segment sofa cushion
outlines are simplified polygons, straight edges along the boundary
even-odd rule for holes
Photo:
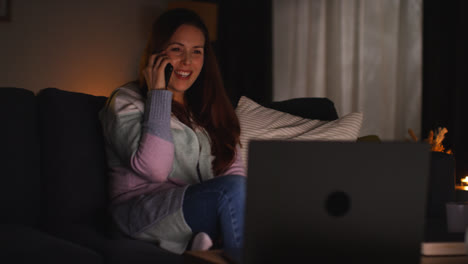
[[[175,254],[161,248],[150,242],[126,238],[118,238],[110,239],[103,235],[100,231],[81,224],[70,224],[65,226],[57,225],[51,230],[51,233],[58,237],[62,237],[74,243],[79,244],[96,251],[104,256],[107,263],[136,263],[141,264],[172,263],[185,263],[182,255]]]
[[[253,139],[272,139],[295,140],[323,140],[346,141],[355,141],[358,137],[362,122],[362,113],[357,112],[351,113],[333,121],[324,121],[316,119],[315,120],[304,118],[261,106],[252,100],[246,97],[241,97],[238,105],[236,111],[241,127],[241,134],[240,139],[242,147],[242,154],[245,164],[247,164],[248,146],[249,141]]]
[[[0,233],[2,237],[0,240],[0,256],[3,261],[8,260],[7,263],[76,263],[103,263],[103,257],[94,251],[65,240],[47,234],[31,227],[11,224],[0,224]]]
[[[39,220],[40,197],[39,141],[37,123],[36,98],[33,92],[19,88],[0,88],[0,111],[2,114],[2,125],[0,131],[1,148],[0,155],[1,179],[2,183],[0,189],[0,208],[1,212],[0,223],[8,223],[25,224],[31,226],[37,225]]]
[[[108,193],[107,170],[104,143],[98,113],[105,103],[106,97],[96,96],[80,93],[70,92],[53,88],[48,88],[40,91],[38,95],[41,144],[41,167],[43,187],[44,223],[46,227],[66,223],[85,223],[93,225],[100,224],[105,224],[108,199]]]

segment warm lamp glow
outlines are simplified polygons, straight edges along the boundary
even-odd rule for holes
[[[463,184],[468,185],[468,176],[466,176],[466,177],[461,179],[461,181]]]
[[[457,190],[463,190],[468,191],[468,176],[464,176],[466,177],[460,179],[461,183],[461,185],[456,185],[455,188]]]
[[[217,41],[217,11],[218,9],[217,4],[213,3],[196,1],[172,1],[168,3],[168,9],[183,8],[189,9],[197,13],[202,19],[206,25],[209,33],[209,38],[213,41]]]
[[[457,190],[463,190],[468,191],[468,186],[456,185],[455,188]]]

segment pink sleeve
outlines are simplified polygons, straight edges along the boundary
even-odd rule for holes
[[[130,161],[132,169],[138,173],[141,176],[152,182],[164,182],[171,171],[174,157],[174,148],[173,143],[160,138],[150,133],[146,132],[142,136],[138,150],[135,152]]]
[[[143,125],[143,132],[139,142],[138,147],[132,156],[130,160],[131,167],[143,177],[152,182],[162,182],[166,180],[171,171],[174,158],[174,148],[170,124],[172,93],[168,91],[161,90],[149,91],[145,109],[145,115]]]

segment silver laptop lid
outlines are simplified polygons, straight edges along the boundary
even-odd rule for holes
[[[420,246],[423,238],[430,151],[429,145],[422,143],[385,142],[381,143],[357,142],[272,141],[252,141],[249,146],[246,219],[244,258],[244,263],[292,263],[297,259],[319,260],[323,258],[328,263],[356,260],[362,263],[420,263]]]

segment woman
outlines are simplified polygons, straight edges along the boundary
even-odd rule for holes
[[[245,194],[245,172],[239,149],[240,125],[223,87],[221,78],[214,54],[211,47],[207,29],[198,15],[186,9],[174,9],[162,14],[155,22],[140,65],[140,81],[127,84],[115,90],[100,113],[106,144],[111,183],[111,213],[116,224],[122,232],[134,238],[154,242],[163,248],[176,253],[182,253],[187,249],[208,250],[212,245],[235,248],[242,247]],[[169,63],[173,68],[166,87],[165,70]]]

